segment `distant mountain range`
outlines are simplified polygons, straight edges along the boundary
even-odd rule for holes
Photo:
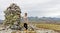
[[[38,22],[49,23],[59,23],[60,25],[60,18],[56,18],[48,17],[40,17],[42,18],[34,17],[28,17],[28,20],[31,22]]]
[[[60,18],[56,18],[46,17],[37,18],[39,17],[28,17],[29,20],[34,21],[46,21],[44,20],[53,21],[51,20],[56,21],[60,21]]]
[[[31,22],[36,22],[47,23],[59,23],[60,25],[60,18],[56,18],[48,17],[40,17],[42,18],[34,17],[28,17],[28,21]],[[2,21],[4,20],[0,20],[0,23],[4,22]],[[23,22],[23,19],[22,20]]]
[[[0,23],[3,23],[3,20],[0,20]]]

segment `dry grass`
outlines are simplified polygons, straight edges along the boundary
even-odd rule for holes
[[[60,31],[60,25],[54,24],[36,24],[36,27],[41,28],[50,29]]]
[[[37,33],[34,31],[12,31],[14,32],[10,32],[13,33]]]

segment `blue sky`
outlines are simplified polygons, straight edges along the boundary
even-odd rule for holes
[[[60,17],[60,0],[0,0],[0,19],[2,19],[3,21],[4,17],[4,10],[6,10],[6,9],[11,3],[15,3],[19,6],[20,6],[22,12],[22,16],[26,11],[28,14],[28,16],[32,16],[36,17],[34,16],[42,17],[40,16],[51,17]]]

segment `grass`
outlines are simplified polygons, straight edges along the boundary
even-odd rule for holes
[[[36,22],[31,23],[37,26],[35,27],[42,28],[49,29],[57,31],[60,31],[60,25],[55,23],[55,24],[43,23],[36,23],[38,22],[34,23]]]
[[[56,24],[44,24],[40,23],[42,24],[36,24],[35,23],[36,27],[41,28],[49,29],[53,30],[60,31],[60,25]],[[34,31],[30,31],[27,33],[37,33]],[[13,32],[11,33],[15,33],[17,32]],[[21,31],[19,32],[21,33]],[[24,32],[24,31],[23,30],[23,32]]]
[[[58,31],[60,31],[60,25],[54,24],[36,24],[36,27],[41,28],[50,29]]]
[[[37,33],[34,31],[12,31],[14,32],[10,32],[13,33]]]

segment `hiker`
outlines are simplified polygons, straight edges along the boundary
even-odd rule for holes
[[[25,13],[24,18],[24,26],[26,29],[27,31],[28,27],[28,23],[27,18],[27,13]]]

